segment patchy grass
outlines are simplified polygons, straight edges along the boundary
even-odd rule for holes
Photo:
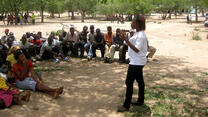
[[[61,71],[65,69],[62,67],[39,67],[35,66],[34,69],[35,71],[44,72],[48,72],[57,71]]]
[[[125,114],[126,117],[140,117],[146,116],[161,117],[170,117],[193,116],[197,116],[204,117],[208,116],[208,108],[205,103],[201,101],[201,97],[206,97],[208,94],[208,88],[195,88],[191,86],[187,86],[183,84],[179,85],[168,85],[173,83],[169,82],[165,85],[156,85],[155,86],[154,81],[150,80],[149,79],[145,91],[145,105],[144,105],[140,107],[134,106],[127,112]],[[194,77],[195,82],[194,83],[204,84],[204,85],[208,82],[202,81],[202,80],[207,78],[208,74],[207,72],[200,72],[198,77]],[[146,77],[148,76],[150,77],[148,78],[157,76],[157,80],[159,76],[160,77],[159,79],[167,78],[169,73],[163,74],[165,73],[156,73],[155,71],[153,75],[151,71],[151,74],[146,74],[145,78]],[[196,74],[197,72],[196,73],[191,70],[187,68],[183,68],[184,75]],[[137,89],[134,89],[133,100],[135,100],[134,97],[137,97]],[[125,93],[121,96],[120,97],[122,101],[123,101],[125,97]],[[185,77],[183,82],[187,82],[186,81]],[[173,78],[178,78],[176,77],[170,77]],[[158,74],[159,75],[154,75],[154,74]]]
[[[199,31],[201,30],[195,27],[194,30],[195,31]]]
[[[197,33],[193,32],[192,36],[192,40],[202,40],[202,39],[199,35],[199,33]]]

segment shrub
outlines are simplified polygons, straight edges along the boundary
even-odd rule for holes
[[[199,35],[199,33],[194,33],[193,31],[192,40],[202,40],[202,39]]]

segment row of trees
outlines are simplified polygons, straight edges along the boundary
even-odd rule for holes
[[[171,14],[174,13],[176,17],[178,12],[179,13],[184,12],[188,12],[192,9],[195,9],[196,13],[196,21],[198,21],[198,16],[197,12],[200,11],[204,13],[208,7],[208,0],[0,0],[0,11],[1,15],[12,13],[16,16],[21,12],[25,12],[29,13],[31,11],[39,11],[41,16],[41,22],[44,22],[44,12],[49,12],[51,15],[51,17],[54,17],[54,14],[60,14],[67,11],[68,12],[72,14],[70,19],[74,19],[74,12],[78,12],[81,13],[81,19],[83,23],[85,18],[86,14],[90,15],[95,16],[95,14],[102,14],[107,16],[112,13],[113,14],[127,15],[131,16],[138,13],[143,14],[149,14],[153,11],[157,12],[162,14],[162,19],[171,18]]]

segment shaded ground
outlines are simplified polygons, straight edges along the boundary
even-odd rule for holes
[[[125,86],[124,82],[128,65],[115,62],[112,64],[105,64],[97,59],[89,62],[85,59],[71,59],[70,63],[62,62],[59,64],[55,64],[54,61],[48,62],[43,61],[36,64],[36,70],[41,71],[44,83],[54,87],[62,85],[65,87],[63,95],[55,101],[48,95],[41,93],[33,93],[29,103],[24,103],[23,106],[12,106],[11,108],[0,111],[2,117],[10,116],[15,117],[43,117],[41,116],[60,117],[68,116],[73,117],[112,117],[133,116],[137,117],[138,115],[149,116],[201,116],[207,116],[208,112],[207,104],[208,100],[208,73],[199,68],[189,68],[182,65],[186,63],[178,58],[171,57],[157,56],[158,62],[152,62],[148,63],[144,70],[145,81],[146,85],[145,106],[139,107],[133,107],[129,112],[122,114],[116,112],[117,106],[122,104],[125,92]],[[135,87],[135,92],[134,101],[136,98],[136,84]]]

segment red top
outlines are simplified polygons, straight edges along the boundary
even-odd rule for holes
[[[40,45],[42,42],[42,41],[38,39],[38,41],[37,39],[35,43],[33,39],[32,42],[32,43],[36,45]]]
[[[22,72],[24,69],[23,67],[18,64],[17,63],[13,65],[13,74],[15,78],[15,83],[18,80],[17,74],[16,74],[17,72]],[[32,62],[30,60],[28,60],[28,65],[27,65],[27,69],[29,69],[33,67]],[[25,78],[30,77],[29,70],[25,76]],[[15,67],[17,68],[15,69]],[[17,71],[16,71],[17,70]]]

